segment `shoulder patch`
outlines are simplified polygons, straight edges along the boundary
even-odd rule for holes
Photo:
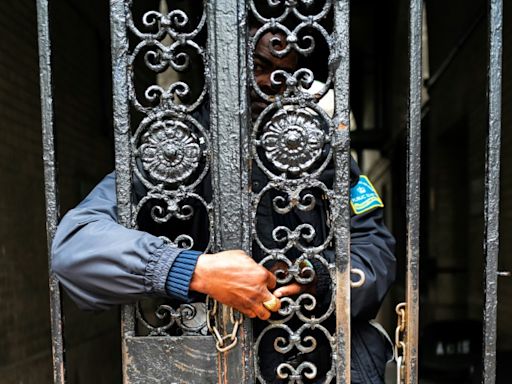
[[[355,186],[351,188],[350,193],[350,203],[354,213],[357,214],[361,214],[369,211],[377,207],[383,207],[384,205],[381,199],[370,181],[367,176],[361,175],[358,182]]]

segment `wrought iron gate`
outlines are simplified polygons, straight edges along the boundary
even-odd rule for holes
[[[214,312],[200,303],[175,306],[151,301],[123,308],[123,358],[125,382],[214,382],[237,383],[269,382],[261,373],[260,342],[270,330],[279,329],[285,336],[274,337],[274,349],[281,353],[295,347],[306,354],[318,345],[310,331],[319,330],[330,349],[331,367],[320,375],[314,363],[306,361],[295,367],[283,362],[274,373],[276,377],[295,384],[322,378],[322,382],[350,383],[350,311],[349,112],[349,0],[196,1],[185,9],[150,9],[137,16],[133,9],[138,0],[111,0],[111,15],[118,212],[120,221],[127,227],[142,228],[144,215],[158,225],[186,220],[199,220],[208,234],[199,239],[190,233],[162,234],[169,243],[210,252],[236,248],[258,255],[262,265],[279,260],[290,268],[288,278],[313,279],[298,275],[298,265],[303,259],[315,260],[330,273],[332,295],[324,313],[314,317],[315,298],[305,292],[295,300],[285,299],[281,316],[256,329],[246,318],[241,325],[235,349],[219,353],[215,347],[233,341],[239,317],[224,306]],[[422,0],[410,0],[410,66],[409,123],[407,190],[407,294],[401,323],[397,332],[397,350],[405,368],[404,382],[417,383],[420,140],[422,75],[421,68],[421,40]],[[494,382],[498,227],[501,48],[501,0],[490,0],[489,134],[486,205],[486,241],[485,376],[485,383]],[[54,159],[48,0],[38,0],[44,155],[45,164],[48,237],[50,243],[59,217]],[[316,79],[314,72],[304,66],[292,72],[275,71],[271,83],[282,90],[278,95],[260,87],[254,76],[254,54],[257,41],[269,30],[278,31],[283,40],[274,42],[273,54],[281,58],[290,50],[309,56],[320,43],[328,49],[324,82],[312,93],[307,91]],[[307,222],[292,230],[284,226],[263,229],[258,221],[261,205],[272,204],[274,210],[283,215],[293,209],[308,211],[322,195],[329,212],[329,229],[321,241],[310,243],[317,231]],[[50,277],[55,383],[65,383],[60,293],[55,276]],[[170,68],[179,75],[167,87],[143,72],[162,73]],[[334,116],[330,116],[317,104],[332,88],[334,92]],[[250,119],[249,93],[266,103],[256,118]],[[334,183],[330,186],[321,180],[329,164],[334,164]],[[219,326],[220,339],[205,333],[212,321]],[[142,196],[134,202],[134,174],[141,183]],[[337,255],[332,262],[321,255],[331,244]],[[287,325],[293,317],[303,324],[295,330]],[[336,326],[330,330],[324,323],[334,316]],[[263,175],[264,185],[256,185],[257,174]],[[288,254],[292,249],[299,254],[294,260]],[[262,10],[263,2],[270,13]]]

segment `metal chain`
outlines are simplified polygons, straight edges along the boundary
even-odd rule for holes
[[[234,348],[238,341],[237,335],[239,328],[243,321],[243,315],[232,308],[230,308],[230,321],[233,326],[231,333],[225,335],[221,335],[217,325],[216,317],[219,306],[217,301],[208,296],[206,297],[207,317],[206,316],[207,326],[210,332],[216,340],[216,349],[220,352],[226,352]],[[235,317],[235,311],[237,314]]]
[[[403,364],[406,358],[406,344],[404,340],[404,336],[406,327],[406,303],[402,302],[396,306],[397,320],[397,326],[395,332],[395,353],[397,365],[397,384],[403,384],[405,381],[405,365]]]

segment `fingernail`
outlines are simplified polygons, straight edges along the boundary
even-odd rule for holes
[[[280,298],[282,296],[281,292],[274,292],[274,296],[278,298]]]

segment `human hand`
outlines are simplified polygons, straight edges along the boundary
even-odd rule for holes
[[[266,321],[271,315],[269,310],[263,306],[263,302],[270,300],[275,296],[269,291],[276,287],[276,276],[257,263],[242,250],[230,250],[213,254],[203,254],[199,256],[190,284],[190,289],[208,295],[219,302],[232,307],[251,318],[257,317]],[[278,299],[279,304],[274,310],[279,311],[280,303]]]

